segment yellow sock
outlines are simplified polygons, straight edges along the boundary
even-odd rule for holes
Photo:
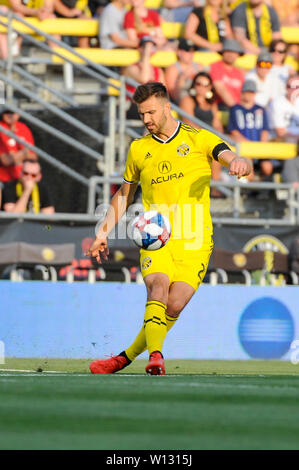
[[[179,317],[171,317],[166,311],[165,315],[167,328],[167,332],[173,327],[178,318]]]
[[[146,350],[146,342],[144,328],[144,324],[134,341],[125,351],[125,352],[127,356],[131,361],[135,360],[137,356]]]
[[[150,354],[154,351],[158,351],[162,352],[163,343],[167,333],[167,328],[165,314],[166,306],[162,302],[156,301],[147,301],[146,306],[144,320],[144,327],[146,343],[149,354]]]
[[[129,360],[134,361],[138,355],[142,353],[147,349],[146,344],[145,331],[144,324],[134,341],[125,351],[126,354],[129,359]],[[165,312],[165,316],[167,328],[167,332],[173,327],[178,318],[179,317],[172,317],[166,313]]]

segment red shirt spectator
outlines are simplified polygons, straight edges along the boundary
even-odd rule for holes
[[[126,31],[128,38],[132,41],[140,41],[141,38],[145,36],[150,36],[153,38],[158,49],[171,48],[162,30],[162,19],[157,11],[148,9],[145,5],[145,0],[131,0],[132,9],[124,16],[124,28]]]
[[[14,139],[1,132],[1,127],[0,128],[0,181],[7,182],[20,177],[22,168],[22,163],[25,158],[36,158],[35,154],[29,150],[23,145],[19,143]],[[27,125],[18,121],[19,115],[8,110],[4,110],[2,113],[2,119],[0,122],[0,126],[14,133],[17,136],[23,139],[34,146],[34,140],[31,132]]]
[[[244,73],[233,64],[239,56],[243,54],[243,50],[237,41],[229,39],[226,39],[223,44],[222,56],[222,60],[212,63],[210,67],[210,74],[216,91],[218,96],[218,100],[219,104],[223,104],[228,108],[240,103],[241,95],[241,90],[244,83]]]
[[[241,90],[244,82],[244,76],[242,72],[238,69],[236,67],[232,68],[228,68],[223,61],[220,60],[210,65],[210,74],[213,82],[220,81],[224,84],[236,103],[240,103],[241,94]]]
[[[125,15],[124,22],[124,28],[127,29],[131,28],[136,30],[138,38],[141,39],[142,37],[150,35],[151,31],[155,28],[161,26],[160,18],[157,12],[153,10],[147,10],[146,16],[140,18],[143,24],[143,27],[140,31],[136,24],[135,17],[133,10],[131,10]]]

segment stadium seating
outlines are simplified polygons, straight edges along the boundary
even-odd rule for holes
[[[98,35],[99,29],[99,22],[95,19],[86,19],[82,20],[78,19],[66,18],[46,19],[41,22],[36,18],[31,18],[27,17],[26,20],[32,25],[49,34],[61,34],[67,36],[86,36],[93,37]],[[162,25],[163,32],[167,38],[177,38],[182,36],[184,32],[184,25],[181,23],[176,23],[164,22]],[[299,43],[298,29],[295,27],[282,27],[282,36],[285,41],[291,43]],[[35,34],[29,27],[24,25],[16,20],[13,19],[12,26],[17,28],[20,31],[29,34]],[[6,32],[6,28],[0,24],[0,32]],[[3,17],[0,21],[7,22],[7,18]]]

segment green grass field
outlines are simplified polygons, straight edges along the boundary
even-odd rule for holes
[[[299,408],[298,404],[299,386],[299,367],[282,361],[166,361],[167,375],[162,377],[148,376],[144,374],[145,361],[139,360],[119,374],[95,376],[88,373],[89,360],[37,359],[11,359],[0,365],[0,449],[63,449],[154,450],[245,449],[299,449]]]

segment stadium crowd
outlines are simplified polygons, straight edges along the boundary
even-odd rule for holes
[[[298,44],[288,44],[282,39],[281,26],[299,26],[299,14],[296,0],[234,0],[164,0],[159,9],[148,8],[146,0],[30,0],[25,3],[20,0],[0,0],[0,10],[7,12],[10,8],[20,16],[36,17],[41,21],[48,18],[97,18],[99,22],[99,34],[96,45],[103,49],[136,49],[140,52],[138,62],[118,70],[123,74],[139,82],[160,81],[168,88],[171,100],[183,110],[220,132],[227,134],[237,142],[250,141],[270,142],[268,141],[298,142],[299,132],[299,76],[297,71],[298,61]],[[299,184],[299,158],[287,163],[273,159],[254,162],[254,173],[248,178],[270,181],[277,172],[283,181]],[[13,150],[7,149],[8,138],[0,131],[0,182],[5,183],[20,177],[23,160],[28,157],[24,149]],[[156,51],[176,51],[177,60],[173,65],[163,68],[151,65],[151,58]],[[178,39],[164,36],[162,25],[164,21],[185,23],[184,36]],[[215,61],[208,66],[193,60],[195,51],[217,53]],[[251,70],[241,69],[237,60],[245,54],[255,54],[256,66]],[[0,36],[0,57],[6,60],[8,52],[7,36],[3,32]],[[92,47],[93,43],[89,37],[78,37],[76,45],[83,48]],[[218,180],[225,176],[215,162],[212,174],[213,179]],[[138,118],[135,109],[128,100],[127,118]],[[21,41],[18,37],[16,54],[22,54]],[[3,113],[0,126],[10,118]],[[33,136],[26,129],[26,135],[32,144]],[[181,117],[184,122],[194,125],[192,121]],[[128,87],[129,91],[134,92],[134,87]]]

